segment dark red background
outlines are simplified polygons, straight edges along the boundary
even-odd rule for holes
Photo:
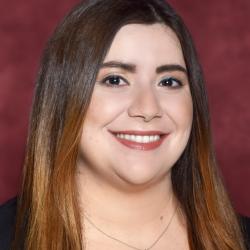
[[[213,134],[217,155],[225,182],[234,205],[238,212],[250,216],[250,199],[249,195],[250,187],[250,125],[250,80],[249,68],[250,60],[250,0],[202,0],[170,0],[170,2],[183,17],[193,35],[204,70],[207,84],[212,120]],[[28,120],[31,104],[34,83],[41,53],[47,39],[54,29],[56,24],[78,0],[29,0],[23,1],[1,0],[0,5],[0,203],[15,195],[18,190],[26,140]]]

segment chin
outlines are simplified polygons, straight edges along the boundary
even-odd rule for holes
[[[167,174],[168,173],[163,173],[148,171],[136,171],[138,172],[132,171],[127,171],[126,173],[122,173],[116,172],[116,174],[120,180],[123,187],[127,189],[131,188],[133,190],[139,190],[159,181],[163,179]]]

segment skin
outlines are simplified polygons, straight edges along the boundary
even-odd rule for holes
[[[180,70],[174,70],[157,73],[156,68],[162,65],[179,65],[182,69],[186,68],[180,44],[174,32],[169,28],[162,24],[145,25],[141,24],[129,24],[121,28],[116,35],[103,63],[114,61],[135,65],[133,72],[119,67],[102,67],[99,72],[90,105],[83,126],[82,135],[79,147],[79,156],[77,168],[77,182],[81,204],[89,218],[105,232],[134,246],[144,249],[150,245],[162,232],[170,220],[178,204],[172,192],[171,171],[174,164],[180,157],[187,144],[190,134],[193,116],[192,99],[187,74]],[[130,149],[122,144],[108,131],[129,130],[143,131],[158,130],[169,134],[158,148],[151,150]],[[167,232],[154,248],[159,250],[168,245],[168,249],[188,249],[184,215],[178,210]],[[128,249],[127,247],[106,237],[95,229],[85,220],[85,235],[88,240],[87,249]],[[115,78],[106,78],[113,75],[120,76]],[[176,234],[181,235],[177,241]]]

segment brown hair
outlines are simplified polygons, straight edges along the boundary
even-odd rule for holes
[[[80,221],[75,176],[75,170],[79,141],[85,116],[91,97],[98,71],[117,31],[123,26],[130,23],[140,23],[144,24],[163,23],[172,28],[180,40],[188,73],[193,103],[194,116],[192,129],[188,145],[180,158],[172,168],[172,181],[175,194],[180,203],[187,218],[188,232],[190,248],[195,249],[241,250],[245,249],[239,224],[236,216],[218,174],[211,139],[208,105],[201,68],[189,33],[181,19],[164,0],[89,0],[76,6],[66,17],[58,27],[49,41],[43,57],[37,82],[29,133],[22,189],[19,199],[15,237],[13,244],[13,249],[18,249],[21,244],[28,250],[38,249],[59,250],[79,250],[83,248],[84,243]]]

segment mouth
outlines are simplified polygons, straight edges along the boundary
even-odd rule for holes
[[[139,150],[144,150],[144,151],[148,150],[152,150],[158,148],[162,143],[164,141],[168,134],[160,131],[109,131],[114,137],[115,139],[123,145],[129,148]]]

